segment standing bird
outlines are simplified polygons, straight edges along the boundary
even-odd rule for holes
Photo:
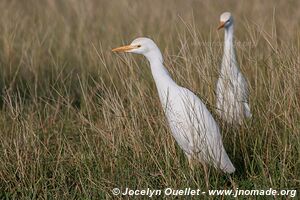
[[[228,156],[224,148],[218,125],[206,107],[198,97],[189,90],[178,85],[173,81],[165,67],[163,65],[163,57],[158,47],[150,38],[136,38],[130,45],[119,47],[111,50],[115,52],[129,52],[144,55],[150,63],[151,70],[158,92],[160,100],[170,128],[173,135],[178,144],[188,157],[190,166],[191,166],[191,159],[198,159],[204,167],[206,176],[207,178],[206,165],[204,164],[210,164],[226,173],[233,173],[235,169]]]
[[[220,20],[221,24],[218,28],[218,30],[225,27],[224,52],[222,60],[220,76],[217,82],[217,87],[216,91],[217,99],[216,104],[218,111],[219,116],[228,123],[233,124],[237,124],[241,125],[245,118],[251,118],[251,114],[250,107],[248,101],[248,86],[246,81],[243,75],[239,69],[235,53],[233,41],[233,18],[230,12],[225,12],[220,16]]]

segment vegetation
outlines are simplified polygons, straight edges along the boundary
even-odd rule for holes
[[[190,170],[187,159],[172,137],[163,113],[147,61],[141,56],[117,54],[111,52],[111,48],[129,43],[135,38],[141,36],[151,37],[158,45],[164,56],[165,64],[172,76],[179,84],[192,90],[204,101],[215,116],[215,86],[221,60],[223,44],[223,31],[216,31],[222,11],[232,11],[235,21],[236,49],[240,66],[250,85],[250,101],[253,117],[242,127],[232,127],[217,119],[221,127],[224,145],[238,172],[231,176],[225,175],[213,168],[209,169],[209,189],[299,189],[300,179],[300,26],[300,1],[242,1],[237,2],[227,1],[141,0],[137,1],[127,0],[25,0],[1,0],[0,5],[0,92],[0,197],[4,199],[98,199],[129,198],[112,195],[112,188],[161,189],[169,187],[177,189],[192,188],[207,191],[202,165],[196,166],[194,171]],[[239,196],[240,199],[249,198],[265,199],[266,197],[253,197]],[[217,199],[204,194],[203,198]],[[227,200],[233,197],[223,196]]]

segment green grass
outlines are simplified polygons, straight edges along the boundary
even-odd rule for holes
[[[300,182],[300,32],[300,3],[296,1],[267,1],[262,4],[259,0],[234,3],[227,1],[198,1],[168,0],[164,1],[74,0],[9,1],[3,0],[0,4],[0,93],[0,198],[7,199],[106,199],[127,197],[113,196],[111,190],[116,187],[138,189],[148,188],[159,189],[170,187],[178,189],[190,188],[207,190],[202,165],[196,166],[194,172],[189,169],[187,160],[172,137],[161,108],[156,89],[146,60],[140,56],[113,54],[110,49],[129,42],[139,36],[151,37],[159,46],[164,56],[166,66],[175,80],[181,85],[191,89],[205,102],[214,115],[215,85],[222,55],[223,31],[216,32],[220,13],[229,10],[234,14],[238,61],[250,84],[250,100],[253,118],[240,128],[231,127],[219,121],[225,147],[237,170],[233,176],[229,177],[212,168],[209,171],[209,189],[236,189],[299,189]],[[268,197],[247,197],[251,199],[265,199]],[[248,199],[245,195],[238,199]],[[226,195],[223,199],[232,199]],[[209,199],[208,195],[201,197]]]

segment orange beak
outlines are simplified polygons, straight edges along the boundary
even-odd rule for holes
[[[116,48],[112,49],[113,52],[126,52],[130,50],[138,48],[136,46],[128,45],[125,46],[123,46]]]
[[[225,26],[225,22],[221,22],[217,29],[218,30],[224,27]]]

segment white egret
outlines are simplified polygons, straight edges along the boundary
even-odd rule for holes
[[[233,173],[235,169],[228,156],[224,148],[218,125],[210,113],[200,99],[189,90],[178,85],[173,81],[165,67],[163,65],[163,57],[158,47],[151,39],[145,38],[137,38],[129,45],[113,49],[114,52],[130,52],[144,55],[150,63],[151,70],[158,92],[162,106],[172,133],[175,139],[187,156],[189,160],[189,164],[191,164],[191,159],[198,159],[205,168],[206,164],[211,164],[215,167],[220,169],[226,173]]]
[[[238,64],[236,58],[234,46],[233,41],[233,24],[234,24],[232,15],[228,12],[224,12],[220,17],[221,24],[218,28],[218,30],[224,27],[225,29],[224,50],[219,78],[217,82],[217,87],[216,92],[217,98],[216,104],[219,116],[228,123],[233,124],[242,124],[245,118],[250,118],[252,114],[251,115],[250,107],[248,101],[248,85],[243,75],[239,69]]]

